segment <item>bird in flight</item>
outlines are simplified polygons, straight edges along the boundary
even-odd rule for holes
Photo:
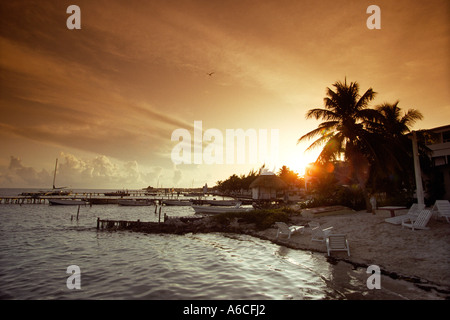
[[[211,76],[215,73],[213,72],[209,73],[207,73],[207,75]]]

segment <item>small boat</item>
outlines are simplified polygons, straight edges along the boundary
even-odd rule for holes
[[[51,190],[53,191],[40,191],[42,192],[44,196],[66,196],[71,194],[71,191],[55,190]]]
[[[162,203],[168,206],[191,206],[192,204],[192,202],[187,200],[163,200],[163,202]]]
[[[248,212],[253,210],[255,209],[251,208],[240,207],[241,202],[240,204],[239,202],[236,206],[232,207],[217,206],[199,205],[192,205],[192,207],[195,211],[195,213],[203,213],[214,214],[230,212]]]
[[[121,206],[149,206],[154,205],[154,201],[153,200],[145,199],[131,199],[129,200],[119,200],[118,203]]]
[[[113,204],[118,204],[119,199],[115,198],[88,198],[89,202],[91,205],[98,204],[102,205]]]
[[[214,206],[236,206],[239,202],[240,201],[234,200],[206,200],[206,203],[211,205]]]
[[[85,205],[86,203],[86,202],[82,200],[64,199],[50,199],[48,200],[50,205]]]

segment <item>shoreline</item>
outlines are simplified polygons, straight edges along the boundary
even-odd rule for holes
[[[376,210],[376,214],[372,214],[365,211],[354,211],[349,209],[321,214],[315,217],[310,214],[303,216],[297,213],[289,215],[289,225],[305,225],[304,233],[299,232],[292,234],[290,240],[285,236],[276,239],[277,228],[273,227],[263,230],[256,230],[255,225],[239,223],[237,217],[227,224],[219,224],[213,215],[200,218],[178,217],[169,219],[163,223],[142,223],[121,229],[135,232],[154,233],[186,234],[191,233],[226,233],[243,234],[255,237],[296,250],[303,250],[326,255],[330,262],[343,261],[357,267],[366,268],[371,265],[379,266],[383,275],[412,282],[422,289],[427,291],[434,290],[444,295],[446,299],[450,299],[450,224],[445,221],[432,217],[428,224],[429,229],[412,231],[399,225],[394,225],[384,222],[390,216],[389,212],[384,210]],[[344,252],[332,252],[330,257],[327,256],[326,242],[311,241],[311,230],[307,223],[311,221],[319,222],[323,228],[332,227],[333,233],[343,233],[347,235],[350,248],[350,257]],[[406,209],[397,213],[399,215],[406,213]]]

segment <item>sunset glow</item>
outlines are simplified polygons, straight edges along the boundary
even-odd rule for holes
[[[296,144],[301,136],[317,127],[318,121],[304,118],[310,108],[322,108],[326,88],[345,78],[359,82],[362,92],[371,87],[377,92],[375,104],[400,100],[401,109],[415,108],[423,112],[424,117],[413,129],[426,129],[448,124],[450,117],[450,87],[449,0],[415,1],[374,1],[381,9],[381,29],[369,29],[367,25],[369,1],[165,1],[35,1],[21,0],[0,2],[0,67],[1,71],[0,120],[0,187],[51,187],[55,158],[59,159],[58,184],[75,188],[141,188],[149,186],[180,187],[199,187],[207,183],[211,186],[234,173],[245,174],[264,165],[275,171],[285,165],[303,176],[305,166],[317,158],[319,150],[305,151],[309,143]],[[184,129],[194,135],[194,121],[202,121],[203,130],[215,129],[225,135],[227,129],[279,130],[278,163],[255,162],[215,164],[200,163],[176,164],[171,160],[171,153],[177,142],[170,139],[176,129]],[[66,22],[71,15],[65,12],[71,3],[80,7],[81,29],[68,29]]]

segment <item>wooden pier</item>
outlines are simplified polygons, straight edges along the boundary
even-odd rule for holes
[[[75,196],[42,196],[38,197],[28,196],[2,196],[4,197],[0,197],[0,204],[17,204],[21,205],[28,204],[50,204],[49,200],[59,200],[63,199],[68,200],[82,200],[88,202],[89,202],[89,199],[85,197]]]
[[[135,221],[119,220],[110,220],[108,219],[104,220],[97,217],[97,230],[107,230],[111,231],[122,230],[126,230],[139,232],[154,233],[163,233],[182,234],[199,231],[200,227],[195,225],[193,222],[203,219],[205,217],[170,217],[170,218],[165,215],[164,218],[164,222],[143,222],[139,220]],[[178,221],[181,223],[163,223],[168,220]]]
[[[147,224],[156,224],[153,222],[142,222],[139,220],[135,221],[115,220],[101,220],[99,217],[97,220],[97,228],[98,230],[103,229],[127,229],[135,227],[143,226]]]
[[[21,205],[26,204],[49,204],[49,200],[55,199],[82,200],[86,202],[90,205],[94,205],[98,204],[102,205],[109,204],[118,204],[120,200],[142,200],[153,201],[157,204],[162,205],[164,200],[176,200],[183,199],[191,201],[194,204],[202,205],[208,203],[204,196],[186,196],[176,193],[167,193],[165,192],[151,193],[141,190],[125,190],[127,195],[119,196],[107,196],[103,194],[105,193],[93,192],[73,193],[68,195],[45,195],[36,193],[24,194],[13,196],[0,196],[0,204],[17,204]],[[244,204],[250,204],[253,202],[248,199],[237,199]]]
[[[17,196],[15,197],[0,197],[0,204],[20,204],[18,205],[27,204],[45,204],[47,200],[47,198],[38,198],[23,196]]]
[[[27,204],[49,204],[49,200],[80,200],[84,201],[89,205],[108,205],[113,204],[117,205],[122,200],[132,200],[153,202],[155,204],[162,204],[164,200],[167,200],[167,198],[142,197],[133,197],[129,196],[125,197],[109,197],[103,196],[97,197],[75,196],[42,196],[38,197],[26,196],[4,196],[0,198],[0,204],[20,204],[18,205]]]

